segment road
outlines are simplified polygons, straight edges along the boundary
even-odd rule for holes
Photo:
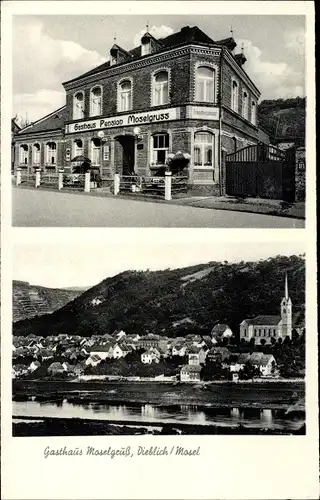
[[[173,204],[117,198],[93,196],[77,193],[55,192],[32,189],[23,189],[13,187],[13,197],[12,224],[16,227],[168,227],[217,228],[304,228],[304,220],[258,214],[200,208]]]

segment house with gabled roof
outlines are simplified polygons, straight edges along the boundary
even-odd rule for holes
[[[156,39],[147,29],[141,37],[139,45],[128,50],[124,49],[118,41],[110,47],[108,61],[63,83],[67,104],[14,134],[15,150],[14,167],[30,172],[39,167],[43,170],[57,172],[60,167],[66,172],[72,172],[72,157],[87,156],[91,161],[91,169],[101,176],[112,175],[116,167],[121,175],[135,174],[149,177],[170,162],[170,155],[183,155],[191,184],[204,185],[215,195],[220,194],[223,164],[221,159],[223,150],[230,152],[261,141],[261,132],[258,127],[257,110],[260,91],[245,70],[246,57],[241,51],[234,53],[237,45],[233,37],[214,39],[196,26],[183,26],[180,30],[165,37]],[[105,135],[102,141],[101,132]]]
[[[180,381],[183,382],[199,382],[201,379],[201,369],[202,369],[200,365],[192,365],[188,364],[190,365],[185,365],[181,367],[180,374]]]

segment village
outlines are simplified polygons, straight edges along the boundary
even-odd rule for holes
[[[212,331],[212,336],[202,336],[190,333],[185,337],[170,338],[157,335],[151,333],[146,335],[128,335],[123,331],[92,337],[88,339],[75,335],[62,335],[45,337],[38,337],[31,335],[27,337],[15,337],[13,341],[13,378],[29,376],[33,377],[43,367],[41,371],[44,377],[54,377],[65,374],[69,378],[75,377],[84,379],[100,378],[119,379],[120,376],[108,374],[107,362],[111,363],[123,359],[136,359],[142,365],[168,365],[168,370],[162,370],[172,373],[171,367],[177,374],[168,376],[164,373],[154,377],[147,377],[156,380],[179,380],[183,382],[193,382],[201,380],[201,373],[205,367],[212,365],[213,371],[215,365],[223,368],[225,375],[231,374],[232,380],[238,380],[242,374],[245,379],[245,367],[251,365],[255,370],[255,374],[264,377],[276,377],[278,373],[276,360],[272,354],[266,354],[262,352],[244,353],[236,353],[234,344],[227,346],[233,339],[232,331],[227,325],[217,324]],[[142,377],[133,375],[125,378],[139,381]],[[102,364],[105,368],[105,377],[98,368]],[[17,365],[14,360],[20,360]]]
[[[304,375],[303,353],[300,347],[303,331],[293,327],[292,314],[292,303],[289,294],[287,273],[284,282],[284,295],[280,303],[280,315],[259,315],[253,318],[245,319],[239,324],[239,336],[228,325],[219,323],[213,326],[210,335],[202,335],[195,333],[188,333],[184,336],[162,336],[149,332],[144,335],[136,334],[127,334],[123,330],[87,337],[69,334],[59,334],[55,336],[37,336],[33,334],[13,337],[13,378],[72,378],[83,381],[96,379],[113,380],[125,379],[133,380],[195,382],[217,380],[246,380],[260,377],[273,379],[290,373],[289,362],[295,374]],[[188,317],[178,323],[187,330],[188,325]],[[299,356],[296,361],[293,352],[298,347]],[[279,356],[286,366],[279,369]]]

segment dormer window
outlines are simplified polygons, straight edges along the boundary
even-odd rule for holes
[[[144,56],[150,54],[151,52],[150,40],[148,41],[147,42],[142,44],[141,47],[141,55]]]
[[[151,36],[149,33],[145,33],[141,39],[141,56],[143,56],[147,55],[151,53]]]
[[[118,45],[114,44],[111,49],[110,52],[110,64],[111,66],[117,64],[122,63],[128,60],[132,57],[130,53],[129,53]]]

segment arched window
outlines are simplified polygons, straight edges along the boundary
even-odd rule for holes
[[[94,116],[99,115],[102,113],[102,94],[101,87],[94,87],[90,92],[90,116]]]
[[[29,150],[28,145],[24,144],[23,143],[20,147],[20,156],[19,160],[20,164],[28,165],[28,154]]]
[[[196,73],[196,100],[204,102],[215,102],[215,71],[211,68],[202,66],[197,68]]]
[[[127,80],[126,80],[119,85],[119,111],[127,111],[131,109],[132,109],[132,86],[131,81]]]
[[[79,92],[74,95],[73,102],[73,119],[80,119],[84,118],[84,96],[83,92]]]
[[[194,151],[194,165],[203,167],[212,168],[214,167],[214,135],[210,133],[206,132],[195,132]]]
[[[73,145],[73,155],[74,157],[83,155],[83,143],[82,139],[75,139]]]
[[[256,125],[256,104],[253,100],[251,106],[251,120],[252,124]]]
[[[92,138],[91,141],[91,164],[92,166],[96,166],[100,165],[101,145],[101,140],[98,138]]]
[[[57,159],[57,145],[55,142],[51,141],[46,144],[46,163],[49,167],[50,166],[56,165]]]
[[[248,95],[246,91],[243,92],[242,107],[242,116],[246,119],[248,119]]]
[[[167,104],[169,101],[169,92],[168,88],[169,82],[168,71],[162,71],[158,73],[153,77],[153,105],[155,106]]]
[[[32,150],[32,154],[33,164],[35,165],[39,165],[40,163],[40,145],[39,143],[35,143],[33,146]]]
[[[238,92],[239,94],[238,83],[234,80],[232,80],[231,99],[231,107],[233,111],[238,112]]]
[[[157,164],[165,164],[169,150],[169,134],[165,133],[161,133],[153,135],[152,140],[152,163]]]

